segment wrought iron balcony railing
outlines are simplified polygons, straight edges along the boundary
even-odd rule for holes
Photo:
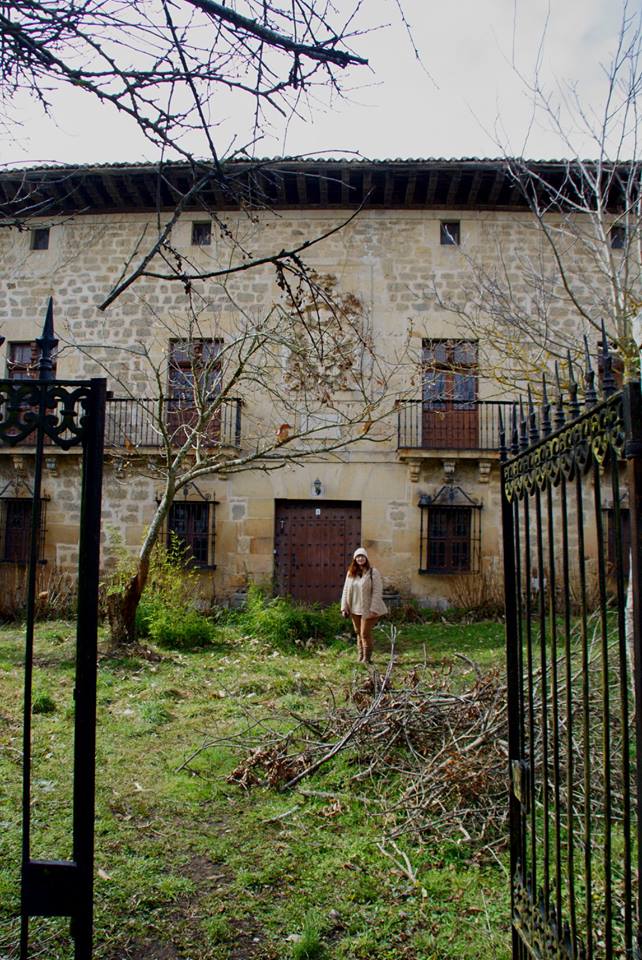
[[[129,450],[158,447],[162,444],[158,421],[158,400],[146,398],[139,399],[108,397],[106,407],[105,446],[111,448],[117,447]],[[241,441],[241,409],[242,401],[238,398],[226,398],[204,430],[204,439],[206,443],[238,448]],[[182,443],[195,422],[196,414],[194,407],[184,400],[166,400],[165,405],[165,424],[172,435],[176,444]]]
[[[512,401],[434,401],[428,404],[418,400],[404,400],[398,402],[398,449],[429,449],[479,451],[499,450],[499,410],[503,409],[505,417],[512,406]]]
[[[105,447],[132,450],[159,447],[162,441],[158,420],[158,401],[150,399],[134,399],[130,397],[107,397],[105,416]],[[35,419],[37,409],[33,403],[31,382],[18,383],[17,398],[12,397],[4,402],[0,398],[0,424],[10,420],[9,435],[19,438],[12,444],[27,447],[35,445],[35,430],[30,425]],[[225,399],[204,430],[203,443],[212,445],[238,448],[241,444],[241,400],[235,397]],[[196,422],[196,411],[186,400],[166,400],[164,407],[164,421],[175,445],[182,444]],[[59,397],[54,392],[51,406],[46,410],[55,425],[63,422],[64,411]],[[45,447],[53,444],[50,436],[44,436]],[[60,434],[64,440],[71,433],[63,428]]]

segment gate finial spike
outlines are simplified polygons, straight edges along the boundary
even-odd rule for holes
[[[507,457],[506,440],[506,434],[503,415],[501,405],[498,408],[499,432],[499,451],[500,461],[505,461]]]
[[[555,364],[555,370],[557,393],[557,398],[555,408],[555,430],[561,429],[565,424],[564,400],[562,387],[560,377],[558,361],[556,359]]]
[[[604,397],[607,398],[615,392],[616,388],[616,382],[613,373],[613,361],[609,350],[608,339],[605,327],[604,319],[602,317],[601,324],[601,333],[602,337],[601,346],[601,386]]]
[[[570,349],[567,349],[567,356],[569,372],[569,387],[570,397],[571,415],[573,419],[579,416],[580,412],[578,397],[578,385],[574,377],[573,364]]]
[[[550,403],[548,397],[546,374],[544,370],[542,376],[542,399],[541,422],[542,435],[545,437],[549,436],[552,431],[552,427],[550,415]]]
[[[594,384],[595,376],[591,361],[587,336],[584,333],[585,369],[585,373],[584,377],[585,385],[585,407],[591,407],[596,405],[598,399]]]
[[[511,454],[515,456],[519,451],[519,434],[518,423],[517,404],[513,402],[512,409],[512,422],[511,445]]]
[[[530,382],[527,389],[528,395],[528,409],[529,431],[529,440],[530,444],[534,444],[538,442],[539,438],[539,432],[537,422],[537,416],[532,395]]]
[[[46,314],[42,333],[40,337],[35,339],[40,351],[40,356],[37,365],[40,380],[49,380],[53,379],[53,360],[52,355],[58,345],[59,341],[54,335],[53,306],[53,298],[49,297]]]
[[[527,420],[524,409],[523,399],[520,395],[519,405],[520,413],[520,431],[519,429],[520,439],[519,445],[522,452],[527,449],[529,444],[527,430]]]

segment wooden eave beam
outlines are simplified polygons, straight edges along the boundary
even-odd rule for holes
[[[100,177],[93,173],[83,176],[81,183],[81,189],[86,197],[88,202],[86,205],[94,209],[103,211],[108,205],[109,195],[105,187],[102,185]]]
[[[108,173],[105,176],[101,177],[101,183],[103,184],[106,195],[112,202],[112,206],[117,209],[118,209],[126,205],[121,191],[117,187],[114,174]]]
[[[350,178],[350,170],[344,169],[341,176],[341,206],[348,207],[351,203],[351,195],[354,191],[351,189]]]
[[[296,177],[297,191],[298,201],[302,206],[306,206],[308,201],[307,188],[307,179],[305,174],[301,172],[297,172]]]
[[[247,201],[253,196],[254,184],[249,175],[248,171],[244,171],[242,176],[227,176],[219,177],[214,172],[209,180],[214,197],[215,205],[217,210],[230,209],[241,204],[241,198]]]
[[[468,197],[468,203],[471,207],[475,205],[482,181],[482,172],[478,170],[474,173]]]
[[[368,169],[363,173],[362,182],[362,196],[361,201],[367,206],[371,203],[372,181],[372,169]]]
[[[405,194],[405,198],[404,202],[406,207],[415,205],[415,191],[417,179],[416,171],[408,176]]]
[[[278,170],[273,173],[273,180],[276,190],[276,202],[282,207],[286,207],[288,203],[285,185],[285,178],[288,173],[282,170]]]
[[[496,170],[493,182],[489,192],[487,203],[488,206],[496,206],[497,200],[504,185],[505,179],[505,175],[503,171]]]
[[[446,197],[446,206],[451,208],[454,204],[458,189],[461,182],[461,171],[457,171],[451,177],[449,186]]]
[[[436,170],[430,170],[426,195],[426,205],[429,206],[433,204],[436,191],[438,184],[439,172]]]
[[[321,172],[317,172],[317,176],[319,181],[319,191],[320,197],[319,206],[324,207],[328,207],[328,183],[325,174]]]
[[[137,197],[131,189],[131,178],[121,175],[117,175],[115,179],[119,195],[124,200],[125,204],[130,205],[135,207],[137,204]]]
[[[220,178],[213,176],[213,192],[215,200],[215,205],[217,210],[229,209],[236,205],[240,206],[238,181],[232,181],[232,184],[228,184],[227,181],[221,182]],[[245,196],[247,190],[247,180],[244,180],[242,189]]]
[[[518,183],[513,182],[509,192],[509,204],[512,206],[525,206],[525,201],[522,190]]]
[[[386,208],[390,207],[391,203],[394,186],[394,173],[388,169],[385,173],[384,193],[383,200],[383,206]]]
[[[142,182],[142,178],[130,175],[123,178],[127,184],[129,190],[134,199],[134,202],[138,208],[144,208],[150,205],[145,193],[141,190]]]

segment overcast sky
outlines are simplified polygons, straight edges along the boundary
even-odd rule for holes
[[[614,47],[621,21],[621,0],[457,0],[446,3],[433,0],[401,0],[424,66],[418,61],[397,14],[395,0],[368,0],[373,21],[392,24],[359,40],[352,48],[369,58],[370,68],[353,69],[348,99],[317,108],[313,123],[291,122],[286,135],[277,128],[256,147],[256,154],[266,156],[354,151],[368,158],[498,156],[504,151],[536,158],[571,156],[572,151],[549,132],[538,117],[526,141],[532,113],[527,89],[514,70],[515,63],[526,79],[532,78],[542,33],[546,30],[541,76],[550,91],[567,81],[576,84],[585,104],[598,110],[605,94],[603,67]],[[0,143],[2,164],[14,165],[26,163],[136,161],[157,159],[154,149],[133,131],[88,97],[80,93],[59,98],[55,103],[56,123],[43,118],[36,104],[23,100],[20,104],[21,127],[4,134]],[[218,135],[225,144],[246,133],[229,103],[228,120]],[[579,154],[595,156],[595,149],[564,121]],[[639,2],[629,7],[639,15]]]

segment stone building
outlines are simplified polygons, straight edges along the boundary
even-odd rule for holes
[[[223,601],[257,580],[305,601],[338,598],[347,558],[362,543],[384,575],[387,589],[436,605],[461,601],[499,580],[500,547],[498,445],[499,411],[515,394],[497,374],[507,361],[444,302],[456,299],[471,281],[471,263],[500,257],[516,263],[525,250],[541,255],[538,236],[519,190],[500,161],[274,161],[252,175],[241,163],[234,168],[245,195],[207,183],[173,222],[170,242],[184,261],[213,273],[229,260],[231,246],[256,258],[272,249],[294,247],[309,237],[330,234],[305,252],[306,262],[364,305],[371,337],[383,355],[402,357],[385,389],[399,402],[374,433],[340,452],[267,471],[260,468],[201,478],[179,494],[165,525],[190,547],[207,595]],[[181,340],[172,324],[185,310],[185,285],[144,275],[102,313],[98,307],[151,235],[169,221],[188,175],[183,166],[119,165],[3,172],[0,187],[6,219],[17,226],[0,231],[0,333],[5,337],[1,359],[7,378],[34,377],[33,352],[49,296],[54,298],[56,330],[60,338],[56,375],[63,380],[107,375],[108,391],[103,526],[106,565],[118,539],[132,549],[139,545],[160,495],[158,438],[145,416],[145,402],[153,403],[155,386],[146,361],[169,356],[168,369],[181,369]],[[74,451],[45,451],[42,558],[49,570],[69,568],[75,561],[78,523],[78,459]],[[202,282],[200,296],[210,312],[191,335],[191,351],[207,351],[224,342],[239,312],[266,311],[278,292],[270,264],[229,279],[225,288],[214,278]],[[0,449],[0,563],[19,571],[24,559],[33,448]],[[246,386],[220,409],[215,442],[238,454],[261,433],[282,428],[260,394]],[[246,213],[251,192],[263,200]],[[570,315],[560,307],[559,324],[569,323]]]

